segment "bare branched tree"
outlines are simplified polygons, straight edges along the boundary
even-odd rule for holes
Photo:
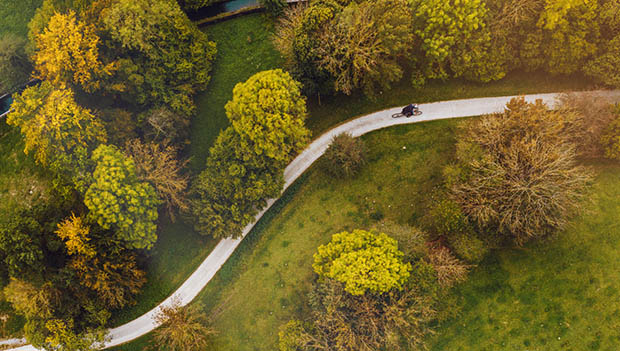
[[[457,283],[465,281],[469,270],[472,266],[466,264],[455,257],[447,247],[443,246],[439,246],[431,249],[429,252],[428,260],[435,270],[436,271],[439,284],[444,287],[450,287]]]
[[[134,139],[127,142],[125,146],[126,153],[134,160],[138,177],[142,180],[150,182],[155,188],[160,198],[164,200],[170,218],[174,220],[175,209],[184,210],[188,210],[188,205],[185,194],[189,181],[189,177],[183,172],[189,160],[180,161],[177,157],[177,149],[168,145],[162,145],[151,143],[144,144],[138,139]]]
[[[584,197],[587,185],[591,179],[591,172],[586,168],[576,164],[576,149],[574,142],[578,127],[573,121],[573,115],[550,111],[540,102],[529,104],[522,98],[512,100],[504,113],[483,117],[467,125],[457,146],[457,154],[467,179],[452,184],[452,194],[465,213],[481,226],[512,238],[521,245],[533,238],[545,236],[566,226],[571,215],[576,213],[581,207],[581,201]],[[470,155],[479,152],[477,156]]]

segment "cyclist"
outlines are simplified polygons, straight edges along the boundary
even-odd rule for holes
[[[418,105],[416,104],[410,104],[403,108],[402,113],[404,115],[407,117],[409,117],[413,116],[414,112],[414,111],[418,110]]]

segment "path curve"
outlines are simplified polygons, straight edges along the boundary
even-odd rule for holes
[[[391,114],[400,112],[401,107],[388,109],[363,116],[346,122],[331,129],[312,141],[310,145],[287,166],[284,172],[284,191],[325,152],[333,137],[345,131],[355,137],[377,130],[393,126],[434,120],[476,116],[493,113],[502,112],[507,102],[515,96],[466,99],[420,104],[421,116],[410,118],[402,118],[392,119]],[[276,200],[272,199],[267,201],[267,207],[257,214],[254,222],[245,227],[241,239],[222,239],[209,255],[186,281],[173,294],[152,310],[132,321],[116,328],[110,329],[110,340],[105,343],[106,348],[116,346],[133,340],[150,332],[158,326],[153,317],[158,313],[160,306],[169,306],[174,299],[178,299],[182,306],[189,303],[195,298],[232,254],[245,236],[250,232],[254,225]],[[551,108],[556,107],[557,98],[561,93],[525,95],[526,101],[531,102],[540,99]],[[613,91],[602,91],[582,92],[578,94],[594,94],[607,97],[612,101],[620,101],[620,90]],[[37,351],[32,345],[26,345],[9,350],[22,351]]]

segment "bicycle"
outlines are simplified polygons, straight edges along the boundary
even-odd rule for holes
[[[422,114],[422,111],[416,108],[412,113],[414,114],[408,116],[401,112],[393,114],[392,117],[392,118],[396,118],[403,117],[409,118],[413,116],[418,116]]]

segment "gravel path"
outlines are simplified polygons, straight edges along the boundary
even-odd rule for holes
[[[340,133],[347,132],[356,137],[377,130],[396,125],[452,118],[477,116],[491,113],[502,112],[506,103],[514,96],[503,97],[483,98],[456,100],[424,104],[420,104],[421,116],[409,118],[402,118],[392,119],[391,115],[400,111],[402,107],[388,109],[370,114],[351,120],[333,128],[316,139],[296,158],[289,164],[284,173],[285,183],[285,190],[289,186],[322,155],[329,145],[332,138]],[[242,239],[222,239],[196,270],[182,285],[174,294],[165,300],[157,307],[128,323],[110,330],[110,340],[106,343],[106,347],[112,347],[128,342],[148,333],[157,327],[153,318],[161,305],[169,305],[173,299],[178,299],[182,305],[188,304],[195,298],[232,254],[245,236],[273,203],[274,199],[268,201],[267,207],[256,216],[255,222],[245,226]],[[526,100],[532,102],[540,98],[549,106],[554,108],[558,94],[549,94],[525,95]],[[615,101],[620,101],[620,91],[600,91],[580,94],[593,94],[604,95]],[[10,350],[33,351],[37,349],[29,345]]]

